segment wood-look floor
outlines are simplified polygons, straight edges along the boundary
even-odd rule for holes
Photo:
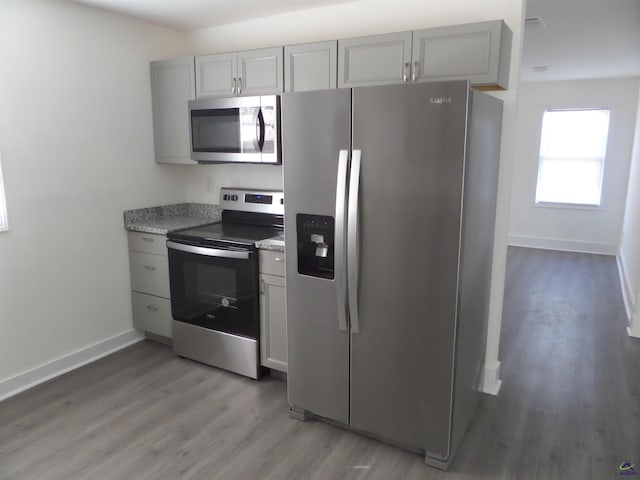
[[[145,341],[0,403],[0,479],[281,479],[619,479],[618,465],[624,461],[636,462],[640,474],[640,341],[626,336],[624,311],[613,257],[510,248],[501,347],[503,388],[498,397],[487,397],[448,474],[426,466],[421,457],[318,421],[300,422],[288,417],[285,382],[270,377],[259,383],[173,356],[168,346]]]

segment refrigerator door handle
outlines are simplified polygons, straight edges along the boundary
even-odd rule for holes
[[[358,242],[358,204],[360,181],[361,155],[361,150],[353,150],[352,154],[351,169],[349,185],[348,219],[347,244],[347,265],[349,310],[351,325],[351,332],[356,334],[360,333],[358,306],[358,279],[359,271]]]
[[[345,222],[346,200],[348,156],[348,150],[339,150],[338,167],[336,187],[335,233],[335,282],[337,291],[338,325],[339,330],[344,331],[348,331],[347,322],[347,297],[345,247]]]

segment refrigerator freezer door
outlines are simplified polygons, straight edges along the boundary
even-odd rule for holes
[[[351,373],[350,426],[406,447],[424,450],[430,455],[446,458],[449,453],[456,321],[460,232],[468,98],[467,82],[460,82],[359,88],[353,92],[353,149],[362,149],[359,204],[359,280],[358,305],[360,332],[351,336]]]
[[[349,389],[349,333],[340,329],[338,309],[346,316],[345,291],[338,295],[337,286],[345,274],[345,265],[336,257],[335,272],[336,279],[326,279],[303,275],[298,272],[298,233],[296,229],[296,215],[300,213],[335,217],[340,150],[350,150],[351,90],[332,90],[325,91],[283,94],[282,99],[282,117],[286,236],[285,246],[287,262],[286,266],[288,353],[288,388],[289,404],[297,410],[305,410],[348,425]],[[346,175],[346,154],[342,152],[343,175]],[[336,217],[336,230],[345,228]],[[345,236],[335,235],[336,241]],[[347,178],[341,178],[342,186]]]

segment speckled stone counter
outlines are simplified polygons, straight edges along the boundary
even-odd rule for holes
[[[221,219],[221,209],[216,205],[189,203],[183,203],[170,205],[124,211],[124,225],[127,230],[148,233],[164,235],[169,232],[203,225],[220,221]]]
[[[284,247],[285,245],[284,240],[284,236],[279,236],[255,242],[256,247],[260,249],[280,252],[284,252]]]

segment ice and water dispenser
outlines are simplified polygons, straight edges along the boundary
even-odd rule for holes
[[[296,217],[298,256],[298,271],[300,274],[327,279],[334,279],[334,262],[335,242],[334,227],[335,223],[333,217],[307,214],[297,214]]]

